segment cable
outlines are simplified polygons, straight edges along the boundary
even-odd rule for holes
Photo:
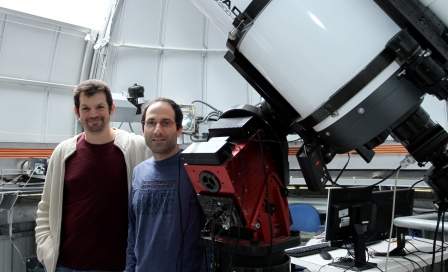
[[[322,268],[327,266],[330,264],[326,264],[321,266],[320,267],[317,272],[320,272]],[[305,269],[305,271],[306,271],[306,270]]]
[[[189,137],[192,142],[206,142],[207,140],[203,138],[196,137],[195,135],[191,134],[189,134]]]
[[[266,164],[265,159],[263,146],[259,140],[259,145],[261,156],[262,162],[262,166],[261,166],[263,170],[265,178],[264,179],[265,191],[265,195],[266,199],[265,199],[268,212],[269,225],[270,235],[270,246],[269,250],[270,254],[272,252],[273,240],[273,234],[272,217],[272,213],[270,205],[269,192],[269,181],[268,179],[269,177],[266,172]],[[261,134],[257,134],[257,138],[259,139],[260,135]]]
[[[414,240],[425,243],[433,245],[432,244],[432,242],[430,242],[420,239],[417,237],[413,237],[413,241]],[[448,242],[444,242],[444,245],[447,246],[448,246]],[[439,252],[439,251],[440,250],[436,251]],[[432,252],[431,253],[432,255]]]
[[[223,112],[221,111],[207,103],[201,100],[195,100],[191,102],[191,104],[198,103],[200,103],[205,105],[217,112]]]
[[[442,240],[441,247],[441,271],[444,271],[444,261],[443,257],[444,251],[444,228],[445,210],[443,210],[442,217],[441,221],[442,220],[441,237],[441,242]]]
[[[9,226],[8,235],[9,233],[9,240],[11,244],[17,252],[19,255],[21,261],[26,265],[26,262],[24,256],[18,247],[13,240],[13,213],[14,215],[13,209],[16,202],[15,200],[13,204],[11,207],[7,212],[7,218]],[[17,194],[17,196],[16,201],[18,197],[18,192]]]
[[[350,187],[350,186],[338,184],[337,182],[343,173],[346,169],[350,161],[350,157],[351,158],[349,153],[347,153],[347,155],[348,157],[346,162],[342,169],[340,170],[334,182],[329,171],[326,166],[327,165],[323,165],[324,173],[324,177],[325,177],[328,182],[329,180],[331,184],[338,187],[345,188]]]
[[[221,112],[211,111],[213,112],[208,113],[201,122],[206,123],[210,120],[211,121],[216,121],[220,118],[221,114]],[[211,117],[215,117],[217,119],[215,119]]]
[[[208,271],[210,269],[208,261],[209,259],[208,250],[207,252],[207,247],[205,246],[204,252],[205,258],[204,262],[205,262],[206,271]]]
[[[416,267],[415,265],[415,261],[412,260],[404,256],[400,256],[401,259],[404,259],[410,262],[412,266],[412,271],[415,271]]]
[[[417,262],[404,256],[401,256],[401,258],[402,258],[412,263],[412,264],[416,264],[419,268],[421,270],[424,272],[425,272],[424,268]]]
[[[418,252],[420,253],[429,254],[433,254],[434,252],[434,251],[429,252],[425,251],[423,251],[417,248],[414,244],[409,241],[406,242],[411,245],[411,246],[416,249],[415,250],[414,252],[410,252],[411,254],[414,253]],[[422,242],[426,242],[427,241],[422,241],[418,239],[413,238],[415,239],[414,240]],[[435,251],[436,253],[439,252],[440,252],[440,247],[439,249]],[[431,245],[433,244],[432,242]]]
[[[409,270],[408,269],[408,267],[396,258],[391,258],[392,262],[393,261],[399,265],[403,267],[403,269]]]
[[[334,181],[334,184],[337,184],[337,182],[341,176],[344,171],[345,171],[350,161],[351,157],[350,158],[350,153],[347,153],[347,157],[348,157],[346,162],[344,166],[338,174],[338,175]]]
[[[205,119],[212,118],[210,117],[215,117],[219,118],[222,113],[219,111],[212,111],[208,113],[204,118]]]
[[[392,241],[393,226],[394,226],[393,222],[395,215],[396,195],[397,186],[398,178],[400,172],[401,166],[399,166],[396,171],[395,181],[393,193],[392,207],[391,218],[391,222],[389,232],[389,238],[387,250],[386,255],[386,259],[385,270],[387,271],[389,257],[391,241]]]
[[[128,122],[128,125],[131,132],[135,134],[135,132],[132,126],[131,122]]]
[[[215,251],[216,251],[216,247],[215,240],[216,239],[215,234],[215,223],[216,223],[214,219],[211,222],[211,230],[210,234],[211,238],[211,248],[212,252],[211,261],[211,272],[213,272],[215,271],[216,263],[215,258],[217,255]]]
[[[338,174],[338,175],[334,181],[332,179],[330,174],[329,173],[328,169],[324,168],[324,172],[325,172],[324,176],[335,186],[341,187],[343,188],[350,187],[350,186],[338,184],[337,182],[340,177],[346,169],[350,161],[350,155],[351,154],[347,153],[348,157],[347,161],[344,166]],[[380,184],[388,179],[395,173],[401,169],[401,165],[400,165],[389,174],[385,177],[379,181],[373,184],[368,186],[369,187],[374,187]]]
[[[417,252],[411,252],[405,249],[407,251],[407,255],[413,255],[422,261],[422,263],[423,263],[427,266],[429,265],[424,259],[417,254],[415,253]]]
[[[401,165],[400,165],[389,174],[385,177],[376,183],[373,184],[368,186],[369,187],[374,187],[380,184],[391,177],[393,174],[401,169]]]
[[[29,182],[33,176],[35,172],[37,169],[37,167],[34,167],[34,168],[30,175],[28,179],[22,187],[26,187]]]
[[[426,180],[422,179],[420,180],[419,180],[413,184],[411,185],[410,189],[413,189],[417,184],[422,182]]]
[[[234,248],[233,252],[237,251],[236,250],[236,247],[239,245],[241,237],[241,229],[238,225],[237,227],[237,238],[234,244]],[[242,194],[241,196],[240,203],[241,207],[244,207],[245,199],[245,194]],[[231,252],[230,254],[230,262],[229,268],[232,269],[233,261],[233,256],[234,256]],[[230,212],[230,215],[232,215],[234,211],[235,205],[232,205]]]
[[[434,271],[435,258],[436,248],[437,235],[439,227],[441,217],[441,213],[440,208],[439,206],[437,222],[435,232],[434,231],[433,245],[432,260],[431,267],[431,271]]]

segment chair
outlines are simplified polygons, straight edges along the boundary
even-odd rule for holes
[[[292,232],[293,231],[316,232],[320,230],[321,226],[320,217],[318,211],[310,204],[295,203],[293,204],[289,204],[289,207],[293,223],[291,227]]]

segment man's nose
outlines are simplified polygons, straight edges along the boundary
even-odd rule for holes
[[[98,110],[94,109],[93,108],[90,112],[90,117],[97,117],[99,114]]]
[[[155,124],[154,131],[155,132],[160,132],[164,129],[163,128],[160,122],[158,122]]]

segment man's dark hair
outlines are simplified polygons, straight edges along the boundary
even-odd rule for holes
[[[107,103],[109,107],[109,113],[111,110],[113,101],[110,89],[105,82],[100,80],[94,79],[91,79],[83,81],[81,83],[74,88],[74,102],[76,109],[79,109],[80,105],[80,96],[82,92],[85,96],[90,97],[98,93],[103,93],[105,94]]]
[[[181,129],[182,127],[183,114],[179,105],[171,99],[161,97],[151,101],[147,104],[145,106],[142,113],[141,120],[142,125],[144,130],[145,122],[146,113],[148,108],[148,107],[157,102],[165,102],[169,104],[172,108],[174,112],[175,121],[177,129]]]

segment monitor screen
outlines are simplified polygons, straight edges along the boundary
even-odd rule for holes
[[[351,243],[353,236],[353,228],[355,224],[361,225],[367,231],[371,216],[372,192],[372,187],[348,187],[346,188],[330,188],[328,194],[328,199],[326,225],[326,240],[331,242],[333,246],[340,246],[345,243]]]
[[[365,254],[366,243],[374,242],[388,238],[392,220],[393,190],[381,191],[372,192],[372,187],[345,187],[343,188],[330,188],[328,194],[328,198],[326,228],[326,240],[331,242],[332,246],[340,247],[344,245],[354,250],[354,259],[350,262],[334,262],[330,265],[347,268],[355,267],[359,270],[370,269],[376,264],[367,262]],[[395,212],[394,217],[412,215],[413,203],[413,189],[399,189],[396,191]]]
[[[373,242],[383,240],[389,238],[390,226],[392,222],[392,218],[393,190],[385,190],[381,191],[374,191],[372,195],[373,204],[372,209],[371,223],[369,227],[366,239],[367,242]],[[414,190],[407,188],[405,189],[397,189],[396,194],[394,218],[402,216],[409,216],[413,214],[413,210]],[[396,234],[394,230],[391,237],[396,237]]]
[[[365,239],[371,219],[372,209],[372,187],[345,187],[341,188],[330,188],[328,195],[327,217],[326,224],[326,240],[331,242],[332,246],[350,245],[354,250],[354,257],[347,261],[343,260],[332,262],[330,265],[343,268],[347,270],[356,267],[358,271],[369,269],[375,267],[375,263],[367,262],[366,253]]]

